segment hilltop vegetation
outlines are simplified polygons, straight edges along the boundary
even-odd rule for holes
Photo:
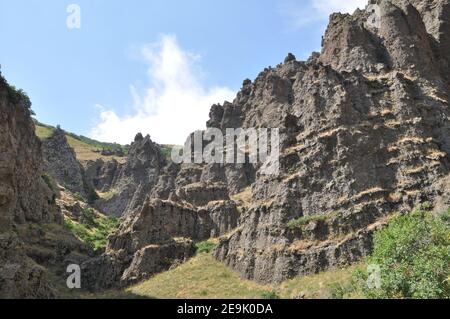
[[[69,144],[75,151],[77,155],[77,159],[80,161],[96,160],[102,158],[109,160],[113,158],[119,162],[123,162],[129,151],[129,145],[123,145],[115,143],[107,143],[98,141],[81,135],[77,135],[66,131],[66,136]],[[34,119],[36,131],[36,135],[42,140],[50,137],[56,128],[52,126],[42,123]],[[160,145],[162,153],[166,158],[170,158],[173,145]]]
[[[74,134],[66,131],[66,136],[69,144],[75,151],[77,155],[77,159],[81,161],[94,160],[101,158],[114,158],[119,161],[123,161],[123,157],[127,155],[129,146],[125,146],[114,143],[105,143],[94,140],[84,136]],[[41,123],[35,119],[36,135],[42,140],[50,137],[56,128],[52,126]],[[106,151],[110,155],[104,155]]]

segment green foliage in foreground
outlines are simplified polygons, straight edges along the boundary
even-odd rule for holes
[[[198,254],[205,253],[211,253],[214,249],[216,247],[216,243],[215,243],[211,241],[205,241],[196,244],[197,252]]]
[[[408,298],[421,299],[450,298],[450,210],[440,215],[434,215],[419,208],[408,215],[396,217],[389,223],[388,227],[375,235],[375,243],[373,255],[368,259],[368,264],[378,265],[381,270],[381,289],[364,289],[365,295],[369,298]]]
[[[78,238],[89,245],[95,250],[106,248],[108,236],[116,231],[119,226],[119,219],[109,217],[97,214],[91,209],[88,208],[83,211],[83,215],[80,221],[75,221],[65,217],[65,226]]]

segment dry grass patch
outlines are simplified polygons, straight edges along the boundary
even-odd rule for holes
[[[336,288],[345,286],[352,282],[353,276],[356,271],[364,268],[363,264],[356,265],[341,269],[329,270],[329,271],[310,276],[294,278],[283,283],[278,287],[280,297],[286,299],[294,298],[298,296],[303,296],[307,299],[325,299],[336,298]],[[358,292],[352,292],[347,295],[341,296],[345,298],[363,298]]]
[[[241,279],[238,274],[234,272],[219,262],[215,260],[213,256],[209,254],[200,254],[177,268],[164,273],[159,274],[147,281],[132,287],[127,290],[128,293],[139,296],[149,296],[157,298],[180,299],[215,299],[219,298],[224,299],[254,299],[261,298],[263,294],[272,291],[272,287],[261,285],[251,281]]]
[[[236,202],[237,205],[239,209],[245,208],[249,207],[252,201],[252,189],[251,187],[247,187],[244,191],[238,194],[231,196],[231,199]]]
[[[126,157],[108,156],[102,155],[98,148],[94,146],[82,141],[77,139],[70,135],[66,135],[67,140],[69,145],[74,149],[77,158],[80,162],[93,161],[100,159],[107,161],[115,159],[120,163],[124,163],[126,161]],[[50,137],[53,133],[54,129],[50,127],[39,125],[35,125],[35,131],[36,135],[39,139],[44,140]]]

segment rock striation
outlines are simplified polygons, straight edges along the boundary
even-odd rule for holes
[[[113,163],[100,165],[98,185],[106,189],[119,185],[121,195],[113,195],[111,201],[117,209],[115,214],[125,216],[120,231],[113,236],[105,254],[86,266],[89,281],[97,288],[113,286],[115,281],[127,284],[169,268],[191,256],[193,242],[213,237],[222,237],[214,255],[247,278],[266,283],[280,282],[298,275],[305,275],[357,262],[371,252],[373,233],[386,224],[395,212],[406,212],[418,204],[430,202],[440,207],[448,205],[448,181],[450,172],[449,47],[450,1],[388,0],[372,1],[368,3],[377,5],[376,20],[368,10],[356,10],[354,14],[333,14],[323,40],[322,52],[313,54],[308,61],[298,61],[292,53],[277,67],[264,69],[253,82],[247,79],[233,102],[212,106],[207,127],[224,131],[228,128],[280,128],[280,173],[276,175],[262,175],[262,164],[176,164],[162,160],[156,145],[138,135],[125,170]]]
[[[299,62],[289,56],[284,63],[261,73],[253,83],[245,82],[234,103],[213,107],[210,122],[223,128],[232,125],[251,127],[278,126],[282,132],[280,170],[280,176],[263,176],[256,172],[256,179],[252,186],[252,201],[235,232],[222,240],[215,252],[217,258],[241,273],[246,278],[268,283],[279,282],[298,275],[304,275],[356,262],[371,252],[373,231],[384,225],[394,212],[406,212],[419,203],[445,201],[441,195],[447,191],[442,181],[450,174],[450,131],[449,85],[446,59],[450,54],[446,37],[450,32],[448,25],[450,16],[444,14],[450,7],[449,1],[376,1],[380,9],[380,28],[367,23],[370,13],[358,9],[353,15],[333,14],[324,38],[322,53],[313,55],[308,62]]]

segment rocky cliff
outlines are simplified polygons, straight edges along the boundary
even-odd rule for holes
[[[192,241],[222,236],[214,255],[247,278],[270,283],[353,263],[368,255],[372,248],[372,234],[386,223],[395,212],[406,212],[418,204],[430,202],[440,206],[448,205],[448,178],[450,171],[450,112],[448,104],[449,88],[449,1],[382,0],[369,2],[378,5],[376,20],[368,10],[357,10],[353,15],[333,14],[323,40],[322,52],[313,54],[307,62],[298,61],[291,53],[278,67],[265,69],[254,81],[245,80],[234,102],[212,106],[207,126],[224,131],[228,128],[280,128],[280,173],[276,175],[263,175],[260,164],[177,164],[163,162],[150,142],[138,135],[127,170],[122,169],[121,180],[140,180],[125,197],[113,195],[110,203],[119,202],[117,214],[127,213],[119,232],[111,238],[106,254],[85,268],[97,271],[87,273],[94,286],[112,286],[114,281],[133,282],[170,267],[193,254]],[[142,144],[149,145],[149,153],[142,149]],[[110,163],[107,170],[114,171],[116,166]],[[141,162],[134,157],[143,153]],[[138,177],[133,167],[140,168]]]
[[[450,7],[449,1],[376,1],[380,9],[380,28],[369,25],[369,12],[358,10],[352,15],[333,14],[324,38],[322,53],[313,55],[308,62],[299,62],[289,56],[283,64],[263,71],[253,83],[247,81],[234,103],[216,108],[211,120],[217,123],[218,114],[238,114],[242,127],[279,125],[283,133],[280,177],[263,177],[258,175],[252,186],[252,204],[235,233],[223,239],[215,253],[218,258],[241,273],[245,277],[264,282],[279,282],[297,275],[309,274],[358,261],[371,252],[373,231],[382,226],[393,212],[410,210],[414,206],[427,201],[431,202],[447,191],[438,185],[450,173],[450,110],[448,104],[449,85],[447,73],[449,52],[445,34],[450,34],[448,24],[450,16],[444,14]],[[220,124],[236,120],[223,115]]]
[[[25,237],[31,238],[32,234],[21,231],[28,225],[42,223],[61,222],[61,217],[55,206],[51,204],[53,194],[42,179],[40,143],[34,133],[34,128],[26,98],[22,93],[9,86],[0,74],[0,298],[40,298],[53,296],[53,292],[46,278],[46,273],[45,269],[28,256],[24,241]]]
[[[80,172],[78,164],[71,156],[73,151],[67,148],[66,140],[60,137],[59,131],[43,146],[36,136],[30,108],[31,103],[25,93],[9,85],[0,74],[0,298],[51,298],[58,297],[59,289],[65,285],[66,266],[73,263],[80,264],[92,254],[92,250],[63,226],[64,218],[57,200],[59,190],[56,183],[59,178],[68,178],[64,175],[59,175],[63,168],[67,168],[69,173]],[[81,186],[68,180],[70,186]],[[53,174],[57,180],[53,180],[49,174]],[[42,152],[47,156],[44,162]],[[45,172],[44,167],[50,170]],[[68,161],[63,164],[63,159]]]
[[[114,161],[105,163],[102,161],[88,163],[88,170],[90,178],[95,186],[101,191],[110,195],[97,202],[97,206],[106,214],[118,217],[132,212],[140,207],[151,192],[157,182],[163,168],[167,164],[159,146],[151,140],[150,136],[143,137],[139,132],[130,147],[128,156],[125,164],[120,164]]]
[[[61,186],[74,194],[80,195],[89,201],[93,201],[96,197],[95,190],[90,182],[88,180],[84,168],[77,159],[75,152],[68,143],[65,132],[58,127],[49,138],[45,139],[42,143],[43,170],[47,173]]]

